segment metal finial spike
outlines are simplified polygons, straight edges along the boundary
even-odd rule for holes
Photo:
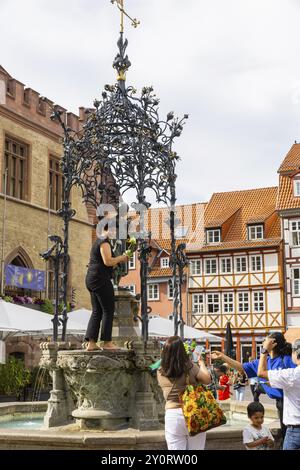
[[[123,33],[124,31],[124,15],[129,19],[131,20],[131,24],[135,29],[140,23],[140,21],[135,18],[133,18],[125,11],[124,6],[124,1],[126,0],[111,0],[112,5],[113,4],[116,4],[121,13],[121,17],[120,32]]]

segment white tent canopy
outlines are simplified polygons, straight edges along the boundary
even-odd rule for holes
[[[7,333],[11,332],[13,334],[18,333],[20,335],[24,333],[26,334],[35,333],[51,333],[53,329],[53,322],[52,324],[53,315],[52,315],[39,311],[15,304],[6,302],[0,300],[0,332]],[[87,310],[86,323],[83,321],[83,317],[75,317],[79,320],[75,320],[72,313],[68,313],[69,322],[68,320],[68,332],[71,333],[85,330],[90,312]]]
[[[53,330],[53,324],[52,322],[53,316],[46,313],[0,300],[0,341],[2,341],[0,349],[2,358],[2,362],[5,353],[3,340],[9,336],[14,335],[38,334],[51,335]],[[85,309],[79,309],[68,314],[67,334],[84,334],[92,311]],[[149,337],[158,337],[163,338],[173,336],[174,332],[174,325],[173,321],[160,317],[150,317],[149,322]],[[184,338],[189,339],[200,339],[212,341],[219,341],[221,338],[215,335],[184,325]]]
[[[0,331],[9,331],[38,332],[51,328],[52,323],[51,322],[52,316],[46,313],[42,312],[15,304],[7,302],[0,300]]]
[[[161,317],[150,317],[148,329],[149,329],[149,336],[156,337],[169,337],[174,335],[174,322],[165,318]],[[221,338],[217,336],[207,332],[203,331],[184,325],[184,338],[189,339],[201,339],[205,340],[207,339],[211,341],[220,341]]]
[[[11,336],[33,335],[37,334],[44,335],[52,335],[53,329],[52,315],[39,311],[15,304],[0,300],[0,363],[5,363],[5,339]],[[68,323],[67,333],[71,334],[78,333],[83,333],[85,330],[85,326],[83,326],[82,322],[77,322],[73,319],[71,317]],[[59,332],[62,328],[60,325]]]
[[[174,322],[165,318],[161,317],[149,317],[149,337],[169,337],[174,335]],[[68,315],[69,319],[68,324],[68,332],[71,328],[72,322],[78,323],[82,325],[83,330],[85,331],[92,311],[85,309],[80,309],[72,312]],[[184,325],[184,337],[187,339],[200,339],[214,341],[219,341],[222,339],[217,336],[204,331]]]
[[[51,328],[51,316],[45,313],[41,312],[14,304],[6,302],[0,299],[0,363],[5,363],[6,352],[5,349],[5,339],[10,336],[15,335],[33,334]]]
[[[69,320],[68,321],[67,327],[68,331],[72,326],[76,327],[76,325],[80,325],[81,326],[81,330],[85,332],[92,312],[89,310],[84,308],[80,308],[82,309],[75,310],[69,313],[68,316]]]
[[[47,333],[51,334],[53,327],[52,321],[53,316],[45,313],[0,300],[0,330],[4,335],[10,332],[13,334]],[[68,314],[67,333],[84,333],[86,329],[92,311],[83,308],[69,313]],[[150,317],[149,322],[149,336],[156,337],[168,337],[174,334],[174,322],[162,317]],[[221,338],[213,334],[184,325],[184,337],[194,339],[207,339],[212,341],[217,340],[218,342]]]

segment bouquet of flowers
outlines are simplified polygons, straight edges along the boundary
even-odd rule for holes
[[[128,245],[126,250],[125,253],[129,258],[132,258],[133,254],[137,249],[137,239],[136,241],[135,237],[130,237],[128,241],[126,242]]]
[[[196,348],[197,344],[195,340],[194,339],[192,340],[186,340],[188,341],[184,342],[184,346],[187,354],[190,356],[192,356]]]
[[[197,344],[195,340],[189,340],[185,342],[184,343],[184,347],[186,351],[186,353],[191,357],[197,345]],[[152,371],[156,371],[161,365],[161,359],[149,366],[149,369]]]

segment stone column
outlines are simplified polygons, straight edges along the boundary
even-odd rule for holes
[[[139,308],[139,302],[133,294],[129,290],[128,289],[115,289],[115,312],[112,335],[113,342],[122,348],[126,342],[134,340],[137,341],[140,337],[140,330],[138,321],[135,321],[134,318]]]
[[[53,385],[48,402],[47,410],[44,419],[44,426],[49,428],[67,424],[72,421],[71,413],[74,406],[69,395],[66,391],[66,386],[63,373],[63,370],[57,367],[57,354],[59,347],[59,343],[41,343],[40,347],[43,351],[40,366],[49,370],[52,376],[53,381]]]
[[[134,359],[135,365],[140,371],[139,385],[136,393],[133,414],[133,423],[136,428],[143,430],[159,429],[160,425],[158,417],[158,405],[151,387],[159,387],[157,381],[151,380],[151,373],[148,366],[160,358],[160,350],[153,342],[148,341],[146,345],[140,342],[132,342],[132,348],[135,354]]]

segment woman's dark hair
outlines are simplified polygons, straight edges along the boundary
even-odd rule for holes
[[[218,368],[218,370],[224,374],[226,374],[228,370],[226,366],[224,365],[220,365]]]
[[[180,377],[190,369],[191,362],[186,352],[183,342],[181,338],[177,336],[172,336],[167,339],[164,346],[162,353],[162,357],[161,366],[162,375],[171,378],[176,378]]]
[[[276,332],[271,334],[270,333],[269,337],[274,338],[276,343],[276,345],[273,350],[276,355],[279,356],[283,356],[287,355],[291,356],[292,352],[292,348],[291,344],[287,342],[282,332]]]
[[[117,217],[113,220],[112,218],[112,222],[114,222],[114,225],[117,231],[119,228],[119,221]],[[108,214],[104,215],[98,216],[97,215],[98,223],[102,220],[108,216]],[[109,221],[103,228],[104,231],[108,231],[109,227]]]
[[[264,414],[265,410],[263,405],[259,402],[251,402],[247,407],[247,413],[249,418],[251,418],[251,416],[257,412],[260,412]]]
[[[97,216],[98,222],[98,223],[101,222],[102,219],[106,217],[104,216]],[[103,228],[104,231],[107,231],[108,229],[108,222]]]

